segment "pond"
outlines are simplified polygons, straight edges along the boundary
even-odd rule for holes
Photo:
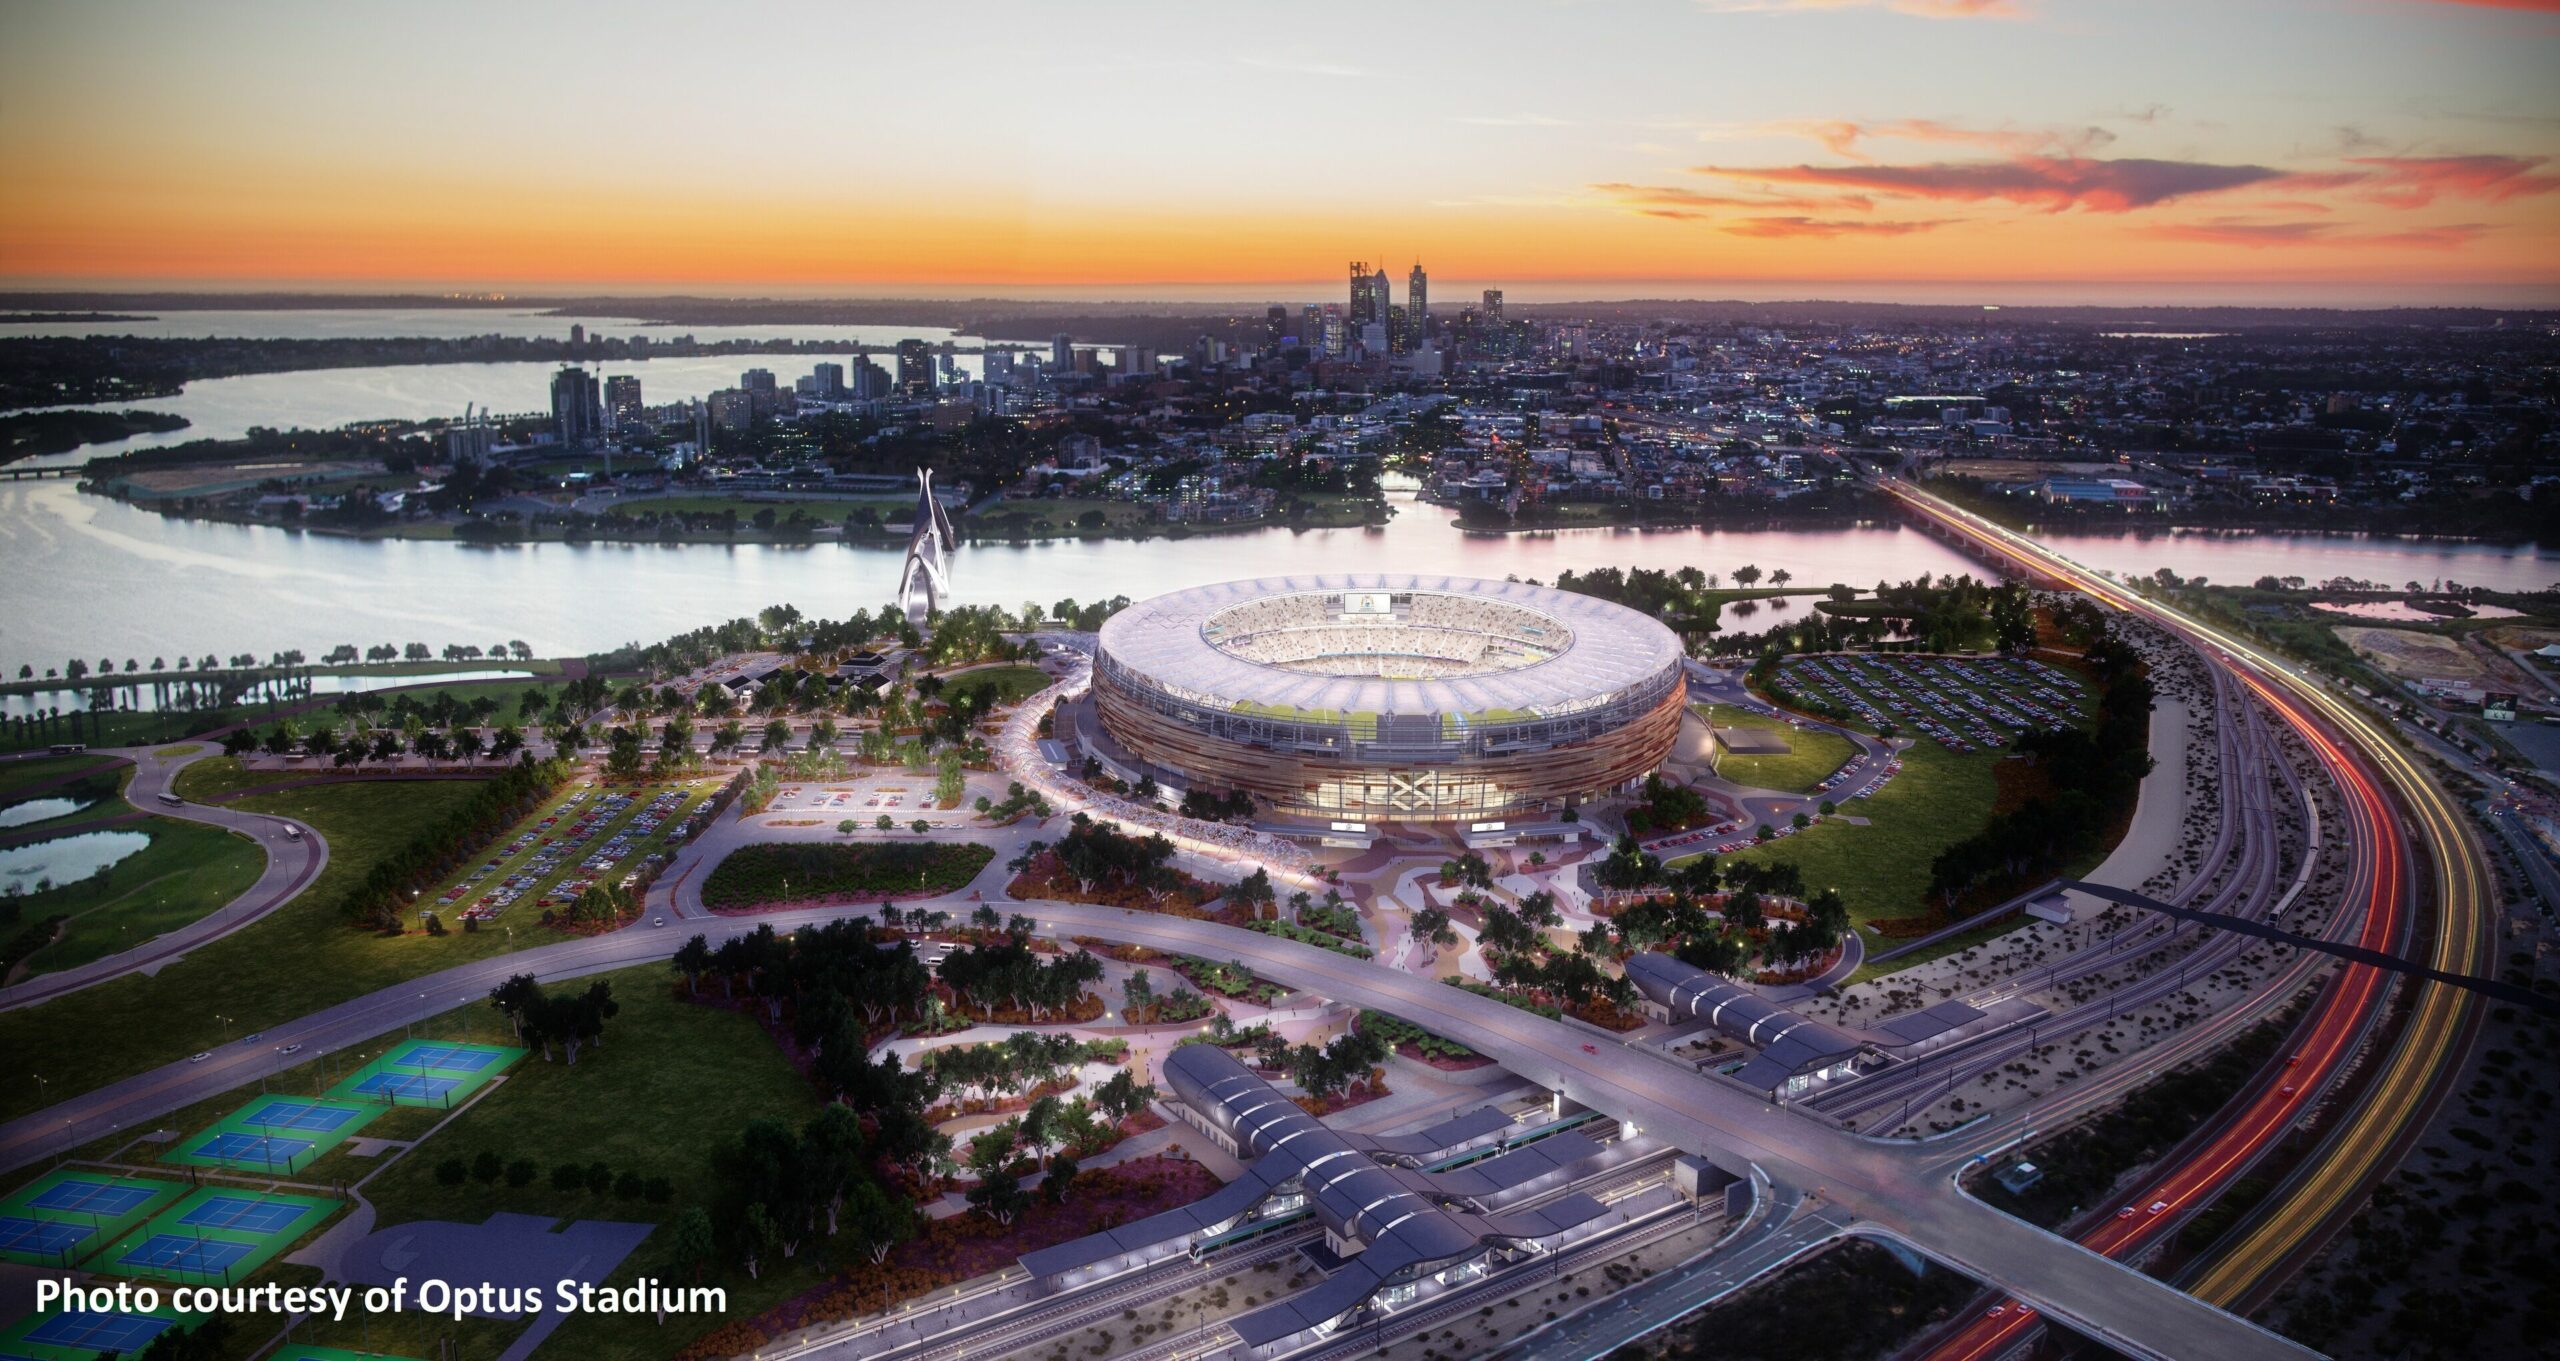
[[[151,842],[148,833],[108,829],[52,839],[0,850],[0,891],[35,892],[41,883],[57,887],[73,883],[142,851]]]
[[[65,816],[91,805],[86,801],[62,797],[47,797],[27,800],[0,808],[0,829],[26,826]]]

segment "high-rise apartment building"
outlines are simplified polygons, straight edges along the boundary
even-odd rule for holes
[[[1073,338],[1067,333],[1055,333],[1051,340],[1049,368],[1052,375],[1062,375],[1072,371],[1074,364]]]
[[[586,445],[596,440],[603,433],[603,412],[598,380],[582,368],[570,367],[556,372],[551,387],[552,414],[558,437],[564,445]]]
[[[918,339],[901,339],[896,348],[897,369],[896,373],[898,389],[906,396],[929,395],[934,389],[931,352],[925,341]]]
[[[1275,352],[1282,348],[1288,339],[1289,312],[1285,305],[1271,305],[1266,312],[1266,347]]]
[[[778,390],[776,376],[769,370],[761,368],[754,368],[741,373],[739,387],[747,391],[772,393]]]
[[[1382,325],[1386,322],[1390,296],[1387,276],[1383,267],[1372,273],[1365,262],[1354,261],[1349,265],[1350,287],[1348,322],[1355,334],[1371,324]]]
[[[603,380],[605,429],[615,431],[637,425],[641,419],[643,408],[641,380],[637,375],[610,375]]]
[[[1498,327],[1505,323],[1504,310],[1504,292],[1499,289],[1487,289],[1483,291],[1481,313],[1486,325]]]

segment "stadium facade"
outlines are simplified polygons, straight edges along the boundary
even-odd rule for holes
[[[1605,600],[1513,581],[1412,574],[1326,575],[1236,581],[1182,590],[1141,602],[1112,617],[1101,630],[1094,669],[1092,717],[1112,746],[1166,786],[1223,795],[1242,790],[1282,821],[1356,838],[1383,821],[1455,822],[1477,837],[1558,819],[1577,804],[1626,787],[1656,769],[1678,737],[1686,699],[1682,645],[1659,621]]]

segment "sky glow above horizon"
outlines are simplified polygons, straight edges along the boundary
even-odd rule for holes
[[[343,5],[21,1],[0,11],[0,277],[9,286],[925,294],[1020,291],[1249,298],[1338,277],[1347,259],[1427,264],[1436,279],[1608,296],[1806,280],[1853,293],[1858,285],[2171,284],[2544,303],[2560,296],[2560,21],[2554,0],[2226,0],[1640,0],[1444,6]]]

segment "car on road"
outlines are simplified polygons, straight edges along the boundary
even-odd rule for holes
[[[303,1046],[297,1043],[278,1046],[275,1052],[282,1055],[289,1055],[299,1052]]]
[[[1599,1052],[1595,1044],[1586,1043],[1582,1045],[1583,1051],[1589,1054],[1597,1055]]]
[[[1986,1311],[1984,1317],[1988,1319],[1998,1319],[2004,1317],[2008,1312],[2008,1307],[2004,1304],[1995,1304]]]
[[[262,1032],[256,1032],[245,1036],[242,1042],[245,1044],[256,1042],[262,1038]]]
[[[211,1051],[202,1051],[191,1056],[188,1061],[191,1063],[200,1063],[209,1060],[212,1056]]]
[[[2164,1200],[2154,1202],[2146,1209],[2149,1215],[2156,1216],[2166,1211],[2169,1207],[2168,1203]]]
[[[652,923],[654,927],[662,927],[666,924],[664,916],[659,916],[654,918]]]
[[[2121,1208],[2116,1216],[2119,1220],[2133,1218],[2137,1212],[2135,1207],[2128,1205]]]

